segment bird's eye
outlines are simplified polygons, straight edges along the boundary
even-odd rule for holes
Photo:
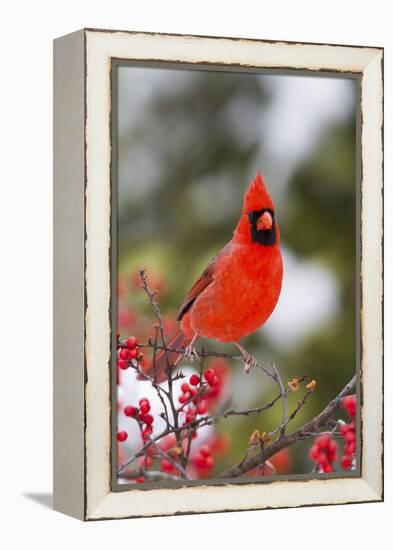
[[[269,211],[265,211],[258,219],[256,225],[258,231],[264,231],[271,230],[273,225],[273,218],[270,212]]]

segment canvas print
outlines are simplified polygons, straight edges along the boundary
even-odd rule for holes
[[[115,316],[113,432],[115,486],[123,490],[202,483],[254,483],[285,479],[359,475],[358,406],[359,320],[358,307],[358,201],[357,180],[358,80],[334,75],[260,73],[171,67],[156,67],[120,63],[113,70],[116,93],[113,98],[113,185],[116,208]]]

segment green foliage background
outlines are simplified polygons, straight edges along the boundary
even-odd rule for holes
[[[162,312],[177,310],[189,288],[206,264],[231,237],[240,212],[244,190],[258,168],[275,173],[274,161],[267,156],[261,130],[272,99],[272,89],[265,84],[267,76],[206,71],[183,71],[168,70],[161,82],[179,80],[180,84],[156,89],[144,103],[143,116],[124,122],[127,112],[133,109],[133,93],[120,92],[118,153],[119,159],[119,274],[127,276],[141,266],[151,267],[163,275],[168,289],[161,302]],[[326,123],[304,160],[290,173],[288,182],[279,189],[268,184],[275,200],[283,245],[301,261],[315,260],[333,272],[338,287],[339,305],[336,315],[329,321],[317,326],[289,350],[268,340],[261,331],[250,337],[246,345],[258,358],[273,359],[285,379],[306,373],[318,381],[317,390],[292,424],[294,428],[313,416],[334,397],[355,372],[356,354],[356,94],[353,82],[353,111],[339,123]],[[229,433],[232,443],[230,450],[217,466],[219,470],[243,458],[249,436],[254,429],[271,430],[280,422],[281,407],[277,406],[258,417],[238,418],[220,423],[218,428]],[[261,404],[276,394],[276,389],[269,380],[254,372],[251,382],[238,363],[233,365],[232,393],[235,401],[250,406]],[[311,472],[312,465],[307,457],[308,444],[300,444],[292,449],[293,473]],[[144,304],[129,295],[130,303],[145,312]],[[295,406],[300,395],[294,393],[290,398],[290,409]],[[221,349],[217,342],[208,342],[209,349]],[[134,71],[130,66],[119,71]],[[302,311],[297,321],[302,324]],[[313,300],[313,288],[308,299]]]

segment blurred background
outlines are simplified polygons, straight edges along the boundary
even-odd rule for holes
[[[131,334],[144,341],[153,333],[153,317],[145,297],[138,288],[137,271],[141,266],[147,269],[150,285],[160,291],[159,298],[168,334],[173,330],[177,310],[190,287],[212,257],[230,240],[241,211],[243,192],[260,169],[276,205],[276,215],[281,231],[284,271],[283,289],[278,305],[268,322],[245,342],[246,347],[263,363],[275,362],[284,380],[306,373],[317,381],[317,389],[290,426],[295,428],[314,416],[328,403],[354,374],[356,367],[356,122],[357,84],[354,79],[325,76],[280,75],[149,68],[122,66],[118,70],[118,317],[121,339]],[[243,458],[252,430],[271,431],[281,421],[281,409],[278,405],[260,415],[221,421],[214,432],[209,428],[195,440],[195,446],[214,437],[217,453],[213,475]],[[277,391],[271,381],[258,372],[245,375],[240,363],[222,362],[219,366],[226,386],[216,407],[232,406],[239,408],[257,406],[275,396]],[[119,428],[127,430],[130,436],[120,452],[127,454],[141,446],[138,431],[122,413],[122,406],[136,403],[141,396],[156,399],[147,382],[139,382],[129,370],[121,373],[119,388]],[[278,473],[310,473],[313,466],[307,455],[311,441],[294,446],[275,460]],[[210,349],[234,352],[235,348],[210,341],[202,343]],[[289,397],[289,409],[295,407],[301,394],[295,393]],[[194,371],[191,365],[182,369],[187,373]]]

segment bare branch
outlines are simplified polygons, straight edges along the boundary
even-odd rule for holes
[[[311,436],[314,432],[318,432],[320,427],[324,426],[333,414],[341,405],[342,399],[355,391],[356,381],[355,375],[351,380],[336,397],[327,405],[323,411],[312,420],[293,432],[277,440],[265,448],[263,459],[259,455],[247,458],[239,464],[232,467],[221,473],[217,478],[229,478],[238,477],[250,470],[260,465],[262,462],[267,460],[279,451]]]
[[[280,431],[280,438],[285,437],[285,430],[287,423],[287,394],[285,390],[283,385],[282,380],[274,363],[272,363],[272,368],[274,372],[274,378],[278,384],[281,396],[282,402],[282,421]]]

